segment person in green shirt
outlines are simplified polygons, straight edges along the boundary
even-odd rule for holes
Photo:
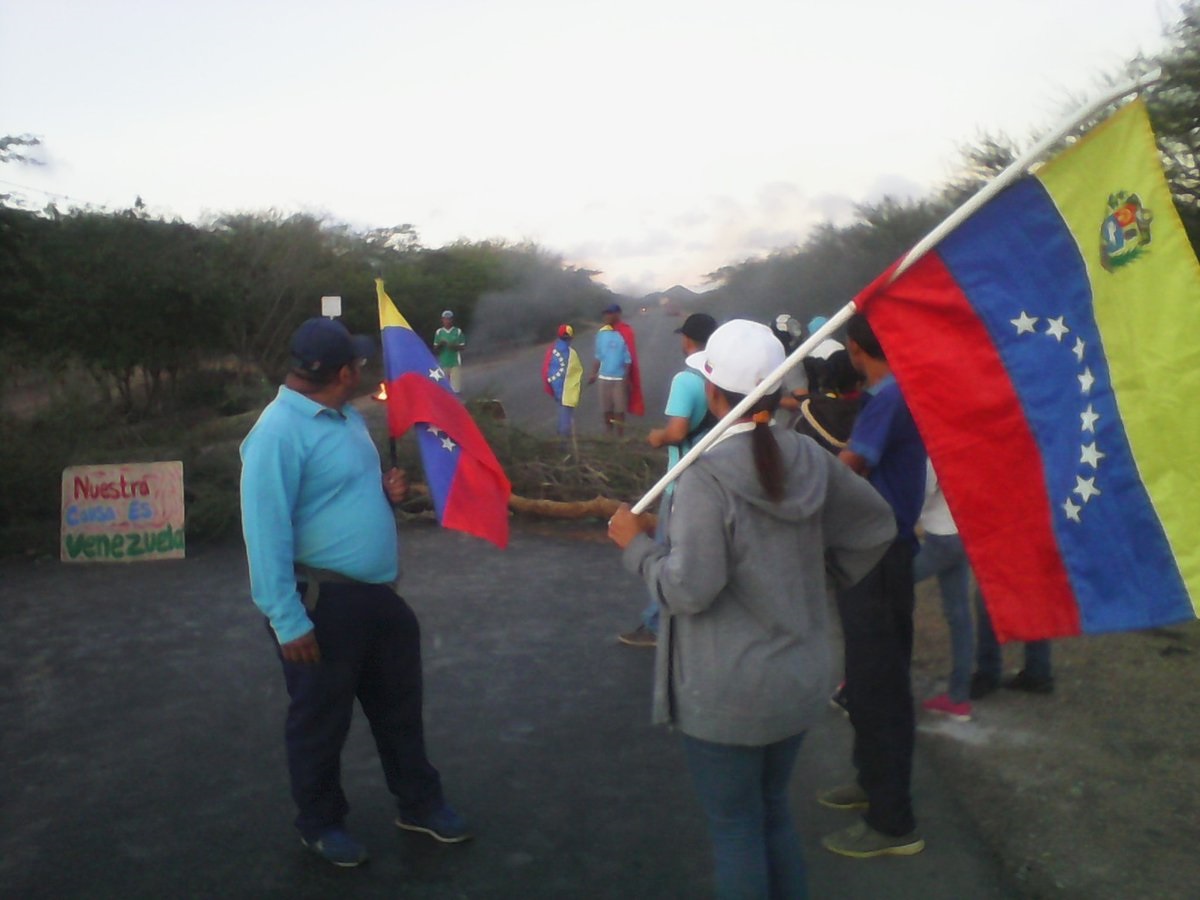
[[[455,325],[453,311],[448,309],[442,312],[442,326],[435,333],[433,345],[440,366],[447,374],[451,388],[457,394],[461,394],[461,351],[466,345],[465,336],[461,329]]]

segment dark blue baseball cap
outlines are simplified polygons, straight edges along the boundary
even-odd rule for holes
[[[605,307],[602,311],[605,314],[618,314],[622,312],[620,305],[616,303],[612,303]]]
[[[316,316],[302,323],[293,335],[290,345],[293,367],[313,375],[321,375],[338,369],[357,359],[369,359],[376,354],[376,344],[372,338],[362,335],[352,335],[338,320]]]

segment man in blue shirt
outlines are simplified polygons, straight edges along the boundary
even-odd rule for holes
[[[847,446],[839,455],[844,462],[867,479],[890,504],[897,521],[898,536],[875,568],[855,586],[839,593],[837,600],[844,631],[847,708],[855,731],[853,758],[858,774],[856,782],[821,793],[820,803],[837,809],[866,809],[862,821],[822,840],[825,848],[850,857],[917,854],[924,848],[912,810],[910,787],[915,725],[910,676],[914,610],[913,558],[918,547],[914,529],[924,501],[926,458],[924,445],[879,343],[864,316],[856,315],[847,322],[847,346],[852,364],[866,379],[864,398]]]
[[[706,380],[696,369],[686,366],[673,377],[665,409],[666,424],[650,431],[647,440],[653,448],[668,447],[668,472],[716,422],[709,414],[706,392]],[[706,313],[691,314],[676,332],[680,336],[684,358],[705,349],[709,338],[717,327],[716,321]],[[641,623],[635,630],[618,635],[619,642],[636,647],[656,647],[660,608],[652,593],[649,604],[643,612]],[[655,538],[665,545],[674,486],[674,482],[667,487],[660,504]]]
[[[362,365],[375,349],[369,337],[353,336],[336,320],[317,318],[304,322],[291,339],[292,367],[275,400],[266,407],[242,445],[241,508],[253,600],[266,617],[277,645],[290,699],[285,733],[292,794],[299,810],[295,823],[304,845],[337,866],[356,866],[367,859],[366,849],[344,830],[348,807],[340,782],[340,755],[348,732],[356,697],[370,721],[388,786],[398,804],[397,826],[452,843],[470,838],[464,821],[444,801],[439,773],[427,760],[424,744],[419,622],[393,587],[399,571],[395,519],[389,504],[399,502],[408,491],[404,473],[394,468],[382,476],[379,456],[362,417],[350,403],[360,384]]]
[[[594,352],[595,359],[588,383],[600,382],[600,404],[607,434],[616,433],[617,437],[623,437],[625,414],[627,410],[629,390],[628,376],[633,357],[625,339],[614,326],[620,315],[620,306],[613,304],[603,310],[604,325],[599,329],[595,337]]]

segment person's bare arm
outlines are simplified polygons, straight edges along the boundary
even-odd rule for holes
[[[689,432],[689,421],[686,417],[672,416],[668,418],[665,426],[651,430],[647,438],[649,443],[653,447],[673,446],[681,444],[686,438]]]

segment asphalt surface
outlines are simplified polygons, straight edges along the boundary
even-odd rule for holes
[[[240,547],[191,547],[184,561],[120,565],[65,565],[56,561],[0,563],[0,895],[7,897],[123,897],[703,898],[709,895],[709,850],[704,823],[686,774],[677,736],[649,724],[652,652],[617,645],[615,634],[634,624],[645,595],[609,545],[518,532],[507,551],[424,524],[403,528],[404,594],[422,620],[429,748],[452,801],[476,828],[475,841],[453,847],[397,831],[369,732],[358,714],[343,759],[351,830],[372,852],[368,866],[338,871],[302,849],[292,828],[282,734],[287,695],[262,619],[250,604]],[[792,786],[793,807],[804,841],[813,898],[997,898],[1017,896],[918,741],[914,794],[927,850],[917,857],[858,861],[835,856],[819,847],[820,836],[852,822],[852,815],[824,809],[813,800],[817,789],[849,775],[849,725],[833,710],[807,737]]]

